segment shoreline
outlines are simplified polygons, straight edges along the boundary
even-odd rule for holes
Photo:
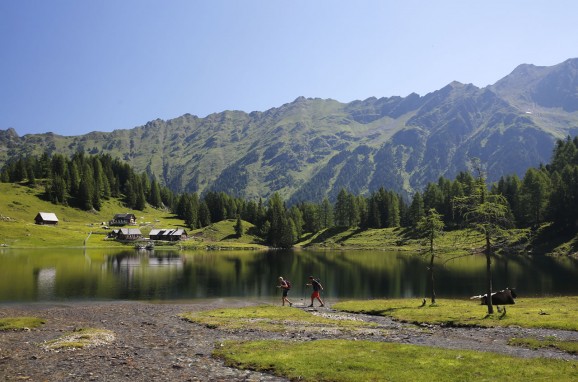
[[[246,306],[251,304],[243,301],[225,301],[214,300],[195,303],[156,303],[119,300],[115,301],[27,303],[0,304],[0,317],[33,316],[42,318],[46,323],[35,329],[0,332],[0,380],[80,381],[127,381],[144,380],[167,381],[196,381],[219,380],[244,381],[248,379],[258,381],[282,381],[286,380],[265,374],[226,367],[223,362],[210,356],[216,344],[230,339],[231,335],[217,332],[208,328],[190,323],[176,316],[182,312]],[[105,329],[114,333],[114,341],[107,345],[56,351],[45,350],[41,345],[81,328],[92,328]]]
[[[578,360],[578,355],[572,355],[551,349],[533,350],[506,345],[510,337],[553,336],[578,341],[578,332],[517,328],[449,328],[433,325],[426,327],[397,322],[385,317],[343,313],[327,308],[304,309],[312,314],[337,319],[360,319],[377,324],[381,334],[326,330],[291,324],[283,332],[270,332],[249,327],[235,330],[204,326],[187,321],[178,316],[182,313],[208,310],[256,306],[269,301],[232,298],[227,300],[221,298],[173,302],[163,301],[157,302],[126,300],[70,302],[51,302],[0,304],[0,317],[35,316],[45,320],[45,324],[36,329],[0,332],[0,379],[9,380],[23,379],[57,381],[101,381],[114,380],[197,381],[216,380],[239,381],[286,381],[286,379],[267,374],[224,366],[223,361],[212,357],[213,350],[229,341],[246,341],[268,339],[287,341],[312,341],[320,339],[334,339],[380,341],[454,349],[464,349],[480,351],[491,351],[497,354],[526,358],[542,357]],[[81,328],[105,329],[114,333],[116,339],[111,344],[72,350],[48,351],[40,345]]]

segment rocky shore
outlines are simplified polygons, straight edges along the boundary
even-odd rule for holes
[[[356,340],[386,341],[448,348],[487,351],[519,357],[545,357],[578,360],[578,357],[551,349],[532,350],[506,345],[510,337],[531,337],[544,338],[554,336],[560,339],[578,341],[578,332],[515,328],[447,328],[436,326],[420,327],[393,321],[387,318],[341,313],[328,308],[306,309],[311,313],[337,319],[350,319],[370,321],[378,324],[378,329],[353,333],[336,330],[315,330],[305,327],[293,326],[280,334],[251,329],[229,330],[212,329],[180,319],[179,313],[221,308],[247,306],[257,302],[234,300],[208,300],[191,303],[106,302],[84,303],[20,304],[0,305],[0,317],[33,316],[42,318],[47,322],[37,329],[0,332],[0,380],[63,381],[285,381],[285,379],[266,374],[227,367],[222,361],[211,357],[214,347],[223,345],[226,340],[277,339],[296,341],[341,338]],[[106,329],[114,333],[114,339],[108,344],[74,350],[47,350],[42,345],[76,329],[88,327]]]

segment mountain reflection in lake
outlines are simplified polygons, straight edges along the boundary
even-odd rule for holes
[[[0,253],[0,302],[71,300],[190,300],[206,298],[245,298],[269,300],[280,298],[280,292],[276,286],[277,277],[282,276],[292,281],[291,297],[307,299],[311,291],[304,286],[309,275],[320,278],[325,287],[324,296],[330,300],[409,297],[422,298],[429,295],[426,258],[418,255],[378,251],[229,251],[225,252],[211,251],[180,252],[164,251],[53,249],[29,250],[3,249]],[[512,257],[495,259],[493,265],[493,288],[517,287],[519,296],[578,295],[578,260],[541,257]],[[481,256],[468,256],[453,260],[439,259],[436,266],[436,290],[438,298],[465,298],[485,291],[485,258]]]

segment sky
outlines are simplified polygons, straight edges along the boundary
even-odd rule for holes
[[[19,135],[50,132],[70,136],[92,132],[135,128],[158,118],[166,120],[188,113],[202,117],[227,110],[264,111],[288,103],[301,96],[349,102],[374,97],[406,96],[414,92],[423,96],[455,81],[485,87],[508,75],[520,64],[550,66],[578,56],[578,2],[571,0],[419,0],[291,0],[109,0],[89,1],[67,0],[0,0],[0,130],[14,128]]]

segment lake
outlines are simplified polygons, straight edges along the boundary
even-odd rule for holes
[[[87,249],[18,249],[2,248],[0,252],[0,303],[17,302],[128,300],[170,301],[221,298],[244,298],[270,300],[280,298],[280,292],[276,287],[277,277],[282,276],[292,281],[293,287],[289,296],[295,299],[308,298],[311,291],[304,286],[309,275],[318,276],[325,288],[323,296],[331,301],[350,299],[393,298],[421,298],[429,296],[427,265],[429,260],[422,256],[405,253],[374,251],[203,251],[181,252],[156,250],[152,251]],[[514,286],[519,296],[578,295],[578,260],[566,258],[532,257],[513,256],[508,258],[495,259],[493,263],[493,284],[495,290]],[[485,256],[467,256],[452,260],[436,259],[436,290],[438,298],[465,298],[485,292]]]

